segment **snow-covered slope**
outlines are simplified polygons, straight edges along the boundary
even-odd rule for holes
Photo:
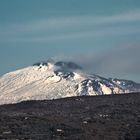
[[[57,62],[49,61],[47,62],[43,62],[37,63],[32,66],[8,73],[4,75],[0,78],[0,104],[16,103],[25,100],[35,100],[54,99],[68,97],[72,96],[93,95],[115,94],[125,93],[130,92],[136,91],[140,91],[140,84],[135,83],[131,81],[115,79],[108,79],[95,75],[89,75],[82,72],[82,67],[72,62],[65,62],[61,61]]]

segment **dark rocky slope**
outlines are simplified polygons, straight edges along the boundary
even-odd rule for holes
[[[32,101],[24,102],[17,104],[0,106],[0,139],[7,140],[53,140],[140,140],[140,93],[132,93],[132,94],[100,96],[88,97],[90,96],[77,97],[48,101]]]

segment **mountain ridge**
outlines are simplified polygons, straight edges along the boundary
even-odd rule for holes
[[[104,78],[100,76],[92,74],[87,74],[83,72],[83,68],[80,66],[72,62],[60,61],[54,61],[50,60],[46,62],[44,61],[37,63],[33,64],[33,66],[31,66],[18,70],[8,73],[4,75],[0,78],[0,104],[4,104],[15,103],[20,102],[26,100],[35,100],[54,99],[74,96],[93,95],[119,94],[124,93],[140,91],[140,84],[133,82],[134,81],[116,79],[110,78],[111,79]]]

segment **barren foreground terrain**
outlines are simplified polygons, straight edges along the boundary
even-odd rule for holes
[[[115,95],[96,96],[92,97],[90,96],[74,97],[62,99],[46,101],[31,101],[10,105],[6,105],[0,106],[0,139],[7,140],[140,140],[140,93],[129,93],[131,94]]]

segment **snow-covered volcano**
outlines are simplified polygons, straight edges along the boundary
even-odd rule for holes
[[[93,95],[97,95],[116,94],[132,92],[136,91],[140,91],[140,84],[138,84],[132,81],[115,79],[108,79],[95,75],[87,74],[83,72],[82,67],[72,62],[68,62],[60,61],[56,62],[52,61],[46,61],[48,62],[43,62],[37,63],[32,66],[27,67],[13,72],[8,73],[4,75],[0,78],[0,104],[4,104],[15,103],[20,102],[26,100],[35,100],[54,99],[68,97],[72,96]]]

